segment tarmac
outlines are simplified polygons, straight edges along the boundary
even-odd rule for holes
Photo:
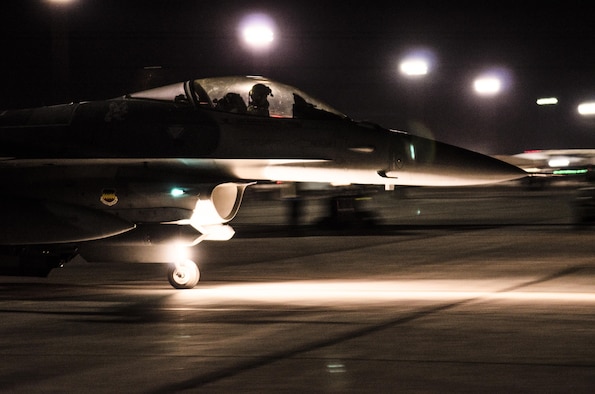
[[[44,278],[0,277],[0,391],[17,393],[92,392],[166,393],[179,392],[222,393],[333,393],[458,392],[591,393],[595,384],[595,227],[573,223],[573,206],[576,188],[566,186],[529,191],[515,184],[489,188],[421,189],[366,195],[364,208],[375,215],[375,222],[331,228],[317,226],[328,202],[318,197],[306,200],[298,225],[287,225],[287,202],[250,193],[234,222],[237,236],[227,242],[204,242],[195,249],[202,275],[200,284],[193,290],[173,290],[167,282],[164,264],[87,263],[80,258]]]

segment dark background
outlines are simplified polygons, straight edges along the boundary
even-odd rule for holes
[[[595,99],[595,26],[589,1],[495,1],[467,2],[445,1],[385,2],[201,1],[193,0],[148,1],[76,0],[67,5],[56,5],[43,0],[11,0],[0,3],[0,108],[9,109],[115,97],[131,92],[178,81],[211,76],[258,74],[299,87],[358,120],[371,120],[387,127],[405,130],[490,154],[517,153],[527,149],[595,148],[595,120],[578,116],[576,108],[581,101]],[[243,46],[237,29],[243,17],[254,11],[266,13],[276,22],[276,41],[268,52],[254,53]],[[435,66],[426,78],[408,79],[398,73],[398,62],[408,50],[422,47],[435,54]],[[478,97],[471,88],[477,74],[493,66],[506,70],[510,77],[508,89],[496,97]],[[541,107],[535,104],[536,98],[555,95],[561,101],[557,106]]]

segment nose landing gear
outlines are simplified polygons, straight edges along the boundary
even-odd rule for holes
[[[197,285],[200,278],[200,271],[196,263],[191,260],[184,260],[171,264],[168,270],[168,281],[175,289],[190,289]]]

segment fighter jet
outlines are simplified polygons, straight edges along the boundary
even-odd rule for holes
[[[446,186],[495,183],[524,177],[525,173],[517,167],[475,152],[368,123],[357,122],[299,89],[261,77],[220,77],[191,80],[103,101],[83,102],[29,109],[0,111],[0,261],[2,274],[43,276],[83,252],[87,244],[108,240],[114,245],[143,244],[150,253],[156,245],[181,245],[189,248],[203,241],[228,240],[235,234],[230,223],[238,211],[246,188],[255,183],[265,181],[383,185],[390,191],[395,185]],[[168,280],[174,288],[193,288],[199,280],[200,272],[196,263],[170,250]],[[146,261],[156,261],[164,257],[149,254]]]

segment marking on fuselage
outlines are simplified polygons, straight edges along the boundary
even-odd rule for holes
[[[100,199],[101,203],[102,203],[107,206],[113,206],[117,204],[118,202],[118,198],[114,189],[104,189],[102,192]]]

